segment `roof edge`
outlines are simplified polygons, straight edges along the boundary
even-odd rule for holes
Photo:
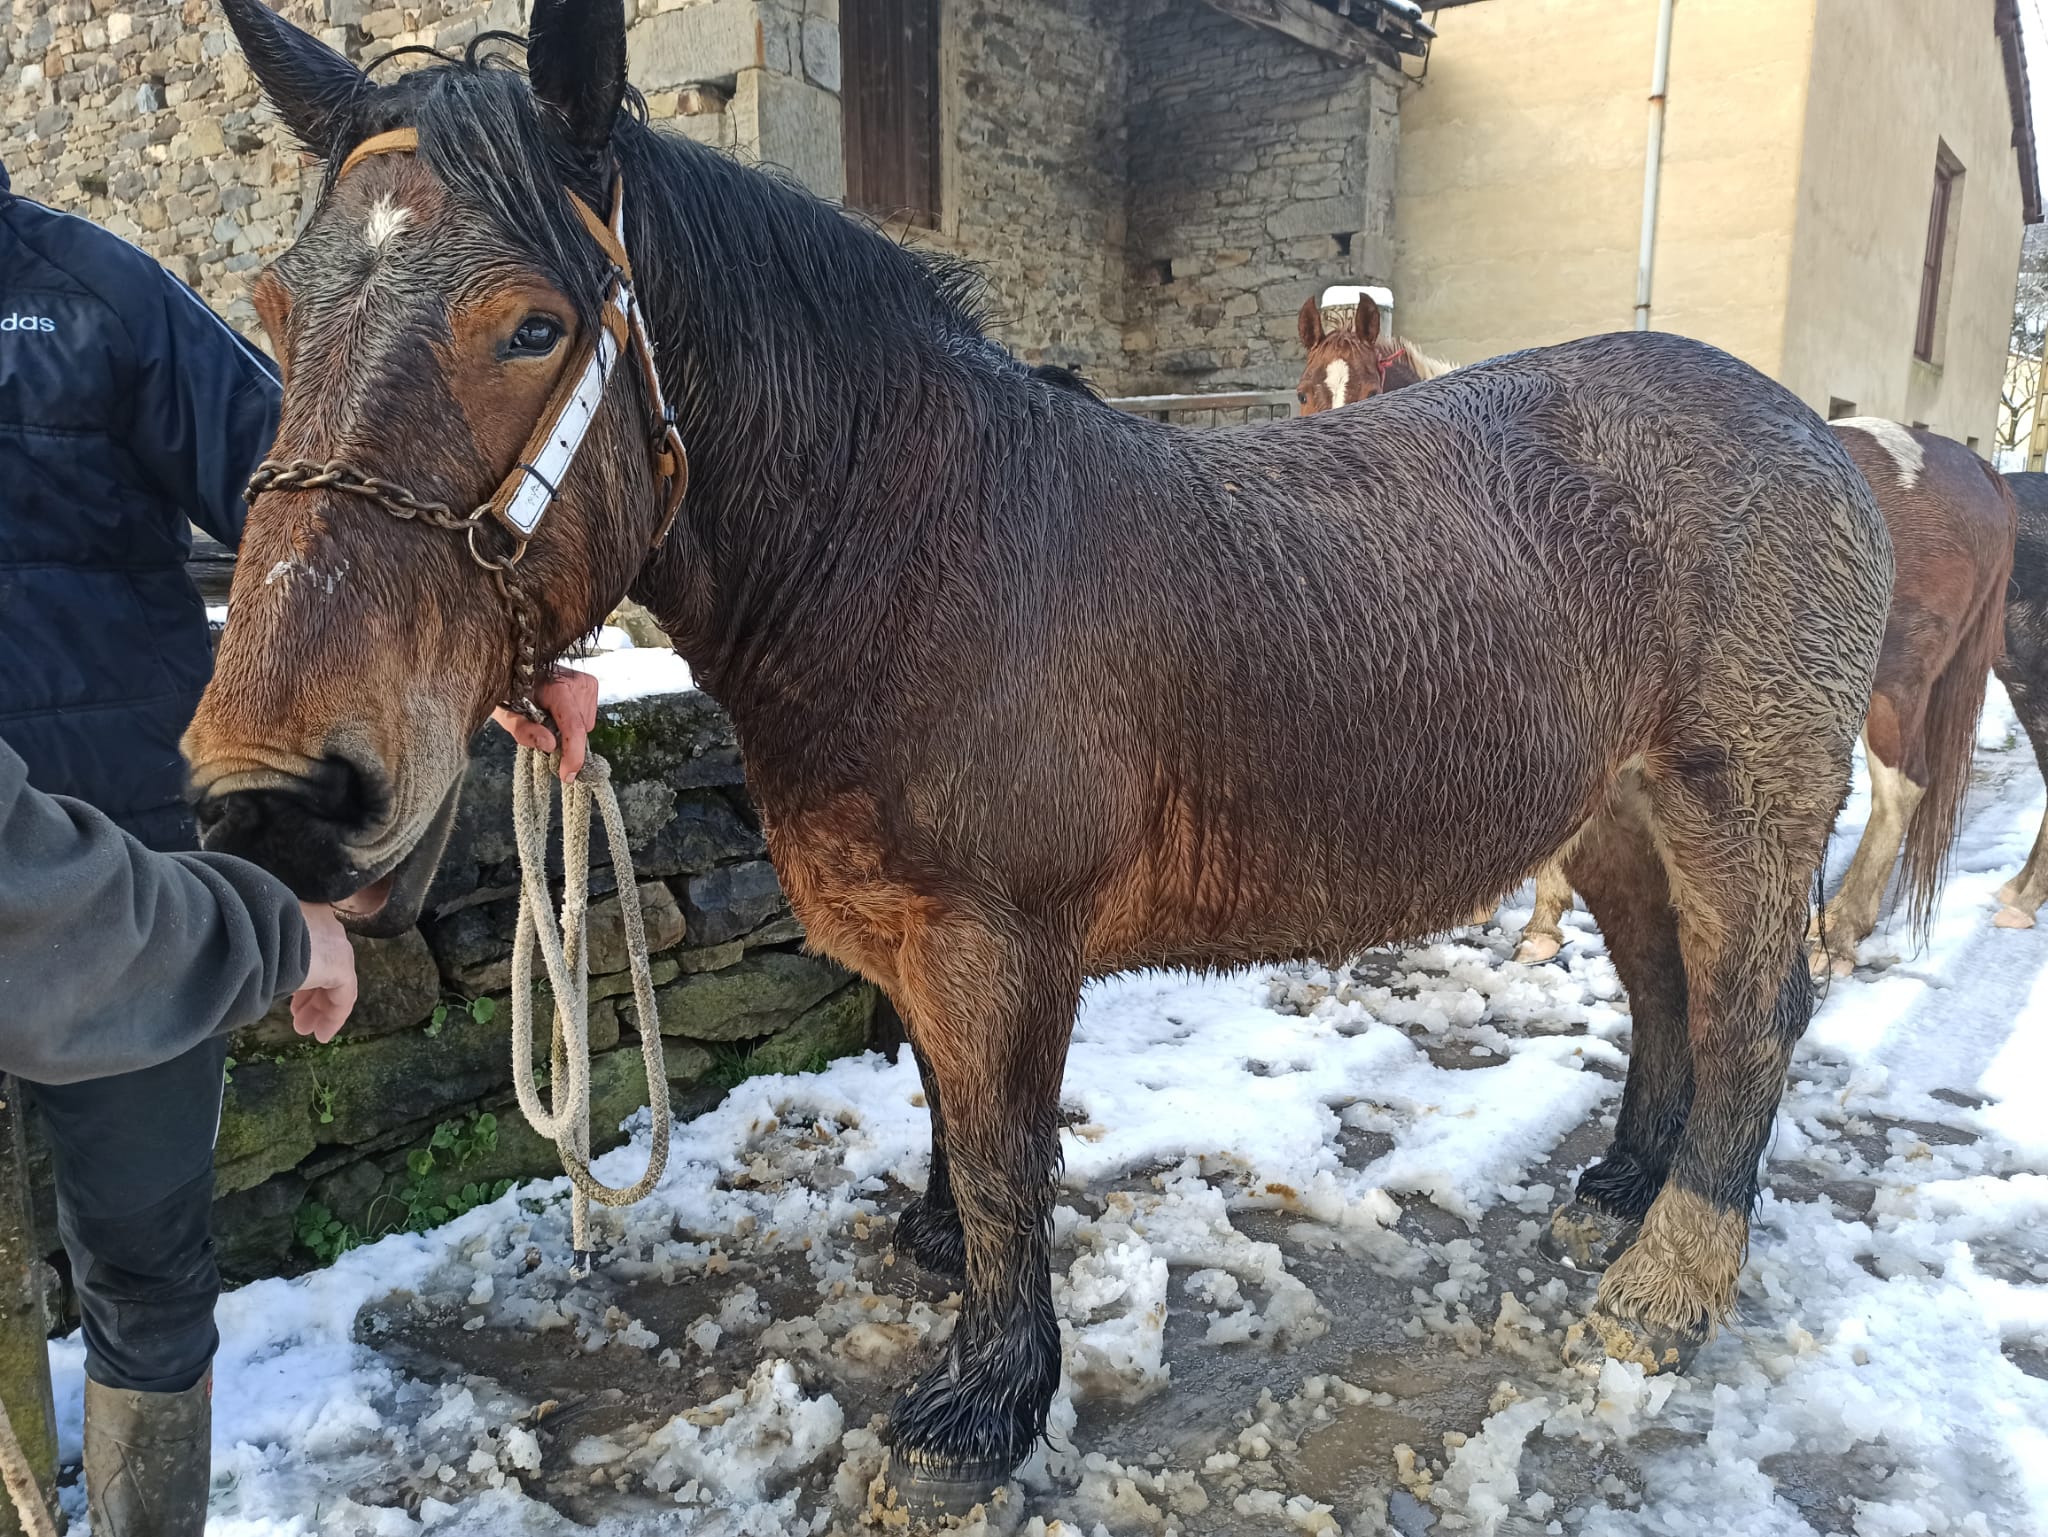
[[[2017,0],[1994,0],[1994,29],[2000,42],[2013,127],[2013,144],[2018,157],[2024,219],[2028,225],[2043,223],[2044,214],[2028,72]]]

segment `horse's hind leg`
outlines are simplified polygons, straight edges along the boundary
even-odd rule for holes
[[[1993,921],[1996,926],[2007,928],[2033,928],[2036,914],[2044,899],[2048,899],[2048,815],[2046,815],[2022,871],[1997,892],[2001,908]],[[2048,678],[2038,687],[2019,674],[2016,660],[2011,657],[1999,669],[2016,715],[2027,734],[2044,777],[2048,777]]]
[[[1561,858],[1545,863],[1537,872],[1534,908],[1513,957],[1519,964],[1541,964],[1556,957],[1563,947],[1562,917],[1573,905],[1573,887]]]
[[[1665,1181],[1645,1216],[1639,1237],[1606,1271],[1587,1325],[1575,1327],[1568,1351],[1585,1351],[1587,1327],[1607,1354],[1655,1369],[1680,1366],[1733,1309],[1763,1152],[1782,1091],[1791,1050],[1810,1018],[1814,994],[1799,947],[1810,882],[1834,809],[1820,799],[1823,784],[1838,783],[1845,764],[1829,764],[1825,750],[1803,755],[1812,762],[1772,764],[1768,780],[1731,762],[1711,747],[1651,775],[1652,807],[1673,893],[1685,971],[1693,1086],[1691,1105]]]
[[[1871,785],[1871,814],[1839,890],[1807,932],[1814,976],[1852,972],[1860,944],[1875,927],[1897,860],[1929,778],[1922,734],[1927,694],[1925,683],[1910,680],[1874,695],[1865,735],[1866,759]]]
[[[965,1240],[950,1178],[940,1086],[926,1054],[913,1038],[910,1045],[919,1071],[931,1123],[930,1171],[925,1193],[908,1205],[897,1225],[897,1241],[924,1269],[955,1278],[965,1274]]]
[[[944,1150],[964,1237],[966,1278],[960,1320],[941,1359],[911,1387],[892,1413],[895,1487],[913,1510],[947,1509],[957,1514],[987,1496],[1040,1437],[1060,1371],[1060,1344],[1050,1291],[1051,1214],[1058,1160],[1058,1097],[1081,980],[1077,946],[967,916],[950,916],[921,928],[898,956],[898,992],[913,1040],[944,1108]]]
[[[1694,1085],[1686,1024],[1686,987],[1677,924],[1662,859],[1655,845],[1647,796],[1640,774],[1630,772],[1615,786],[1603,811],[1590,822],[1556,876],[1583,895],[1606,940],[1609,954],[1627,993],[1632,1020],[1629,1068],[1614,1138],[1605,1156],[1580,1176],[1574,1198],[1555,1213],[1542,1245],[1553,1256],[1582,1269],[1603,1269],[1632,1241],[1665,1179],[1687,1120]]]

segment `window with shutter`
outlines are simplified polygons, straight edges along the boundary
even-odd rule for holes
[[[936,227],[940,199],[938,149],[938,0],[841,0],[842,95],[848,204],[880,217]]]
[[[1939,146],[1923,261],[1922,281],[1914,341],[1914,355],[1922,361],[1936,363],[1951,235],[1957,209],[1956,200],[1964,169],[1945,143]]]

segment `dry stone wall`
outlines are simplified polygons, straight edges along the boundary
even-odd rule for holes
[[[997,336],[1027,359],[1079,366],[1110,391],[1285,386],[1297,367],[1289,318],[1306,292],[1330,283],[1385,281],[1389,260],[1399,81],[1392,68],[1339,64],[1306,46],[1222,16],[1196,0],[951,0],[942,9],[942,225],[935,242],[981,265],[990,282]],[[317,180],[270,122],[214,0],[0,0],[0,148],[21,193],[96,220],[151,252],[251,335],[248,277],[295,234]],[[843,195],[838,0],[629,0],[629,66],[655,120],[712,145],[785,168],[826,197]],[[373,0],[280,0],[286,14],[362,64],[400,45],[458,48],[482,30],[522,28],[522,0],[427,0],[399,7]]]
[[[1078,366],[1111,388],[1121,384],[1125,229],[1123,0],[965,0],[943,8],[945,43],[941,70],[952,153],[943,161],[947,235],[953,248],[980,264],[989,280],[998,334],[1029,361]]]
[[[511,832],[511,742],[494,728],[479,735],[467,774],[462,811],[420,927],[393,941],[358,942],[362,1000],[347,1030],[326,1047],[294,1035],[285,1009],[235,1036],[217,1150],[217,1218],[224,1268],[236,1279],[304,1266],[348,1240],[442,1219],[512,1180],[559,1172],[554,1148],[531,1133],[510,1095],[510,956],[518,878]],[[636,881],[649,937],[669,1087],[679,1117],[706,1107],[744,1075],[802,1070],[865,1046],[877,998],[870,987],[801,948],[803,933],[784,901],[745,791],[731,724],[705,695],[690,692],[607,707],[593,744],[610,759],[631,838]],[[593,1126],[599,1149],[617,1144],[619,1123],[645,1102],[641,1047],[635,1031],[615,878],[598,836],[590,929]],[[544,983],[537,989],[535,1061],[546,1062],[551,1008]],[[32,1160],[42,1234],[55,1234],[45,1163]]]
[[[1173,0],[1136,0],[1129,24],[1128,163],[1130,218],[1124,344],[1131,392],[1291,386],[1302,367],[1295,318],[1302,301],[1333,283],[1385,283],[1391,273],[1394,171],[1398,136],[1398,80],[1393,71],[1348,66],[1270,31],[1248,27],[1207,7]]]

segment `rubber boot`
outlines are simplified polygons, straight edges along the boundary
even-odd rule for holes
[[[211,1375],[182,1394],[148,1393],[109,1388],[88,1379],[86,1384],[84,1454],[89,1513],[94,1537],[203,1537],[210,1485]]]

